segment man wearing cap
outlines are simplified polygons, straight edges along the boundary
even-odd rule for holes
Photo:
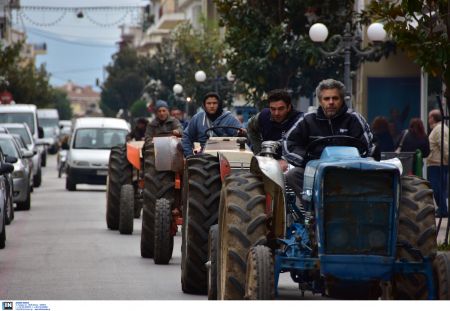
[[[202,107],[204,111],[199,112],[193,116],[183,133],[182,144],[185,157],[193,155],[193,150],[194,142],[199,142],[203,150],[203,148],[208,138],[212,136],[224,137],[231,136],[236,136],[237,132],[240,134],[246,133],[240,122],[228,111],[224,111],[221,100],[218,94],[211,91],[204,96]],[[217,128],[206,133],[207,128],[218,127],[220,126],[229,126],[239,128],[240,130],[229,128]]]
[[[176,136],[181,136],[183,130],[182,126],[179,121],[175,118],[169,115],[169,108],[167,102],[161,100],[157,100],[155,107],[156,117],[147,127],[146,136],[152,137],[170,134]]]

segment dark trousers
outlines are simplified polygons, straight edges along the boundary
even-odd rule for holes
[[[286,174],[286,182],[288,186],[292,188],[298,198],[301,200],[303,190],[304,172],[304,168],[300,167],[296,167],[294,168],[289,170]]]
[[[446,200],[448,197],[448,166],[442,166],[442,171],[441,166],[427,166],[427,173],[428,179],[434,192],[434,196],[436,203],[438,207],[437,214],[439,216],[448,216],[448,210]],[[443,175],[443,180],[445,182],[441,185],[441,170]]]

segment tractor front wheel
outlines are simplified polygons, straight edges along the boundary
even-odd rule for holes
[[[156,201],[155,212],[155,221],[154,228],[155,232],[154,241],[154,260],[155,264],[168,264],[168,263],[172,257],[173,250],[174,238],[171,232],[172,219],[171,206],[170,201],[163,198]]]
[[[250,249],[247,259],[247,271],[245,289],[245,299],[256,300],[273,300],[275,296],[274,279],[274,262],[271,249],[266,246],[258,245]]]
[[[120,209],[119,230],[120,234],[132,234],[133,230],[134,214],[134,188],[132,184],[126,184],[121,187],[120,198]]]

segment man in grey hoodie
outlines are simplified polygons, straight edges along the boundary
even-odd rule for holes
[[[224,126],[230,126],[240,128],[240,134],[246,133],[240,122],[228,111],[224,111],[220,97],[217,93],[211,92],[205,95],[204,97],[202,106],[204,111],[199,112],[193,116],[188,125],[184,130],[182,138],[182,145],[185,158],[193,154],[194,142],[199,142],[203,150],[203,148],[207,140],[211,136],[225,137],[228,136],[236,136],[238,131],[236,129],[228,128],[217,128],[206,133],[206,130],[211,127]]]

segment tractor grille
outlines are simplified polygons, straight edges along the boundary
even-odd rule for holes
[[[325,173],[325,177],[323,190],[324,242],[326,254],[348,254],[381,255],[386,256],[390,255],[394,217],[393,208],[396,194],[393,173],[385,171],[372,171],[341,169],[334,168]]]

